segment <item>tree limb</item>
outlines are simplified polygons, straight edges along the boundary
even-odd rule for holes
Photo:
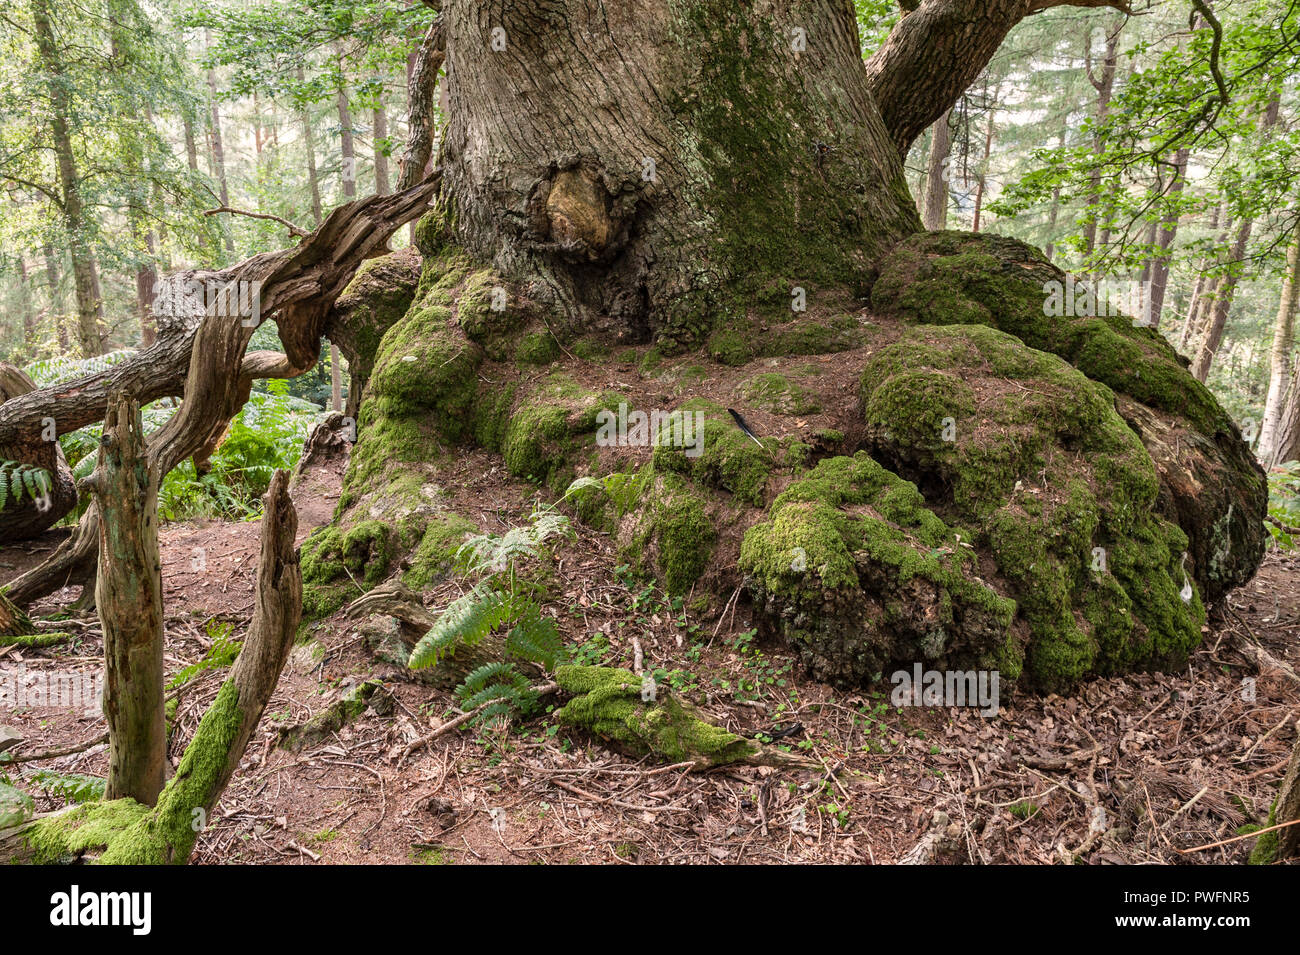
[[[203,211],[203,216],[210,216],[224,213],[229,214],[274,221],[286,226],[292,236],[301,238],[306,236],[310,233],[286,219],[277,215],[244,210],[228,206],[219,206],[221,207]]]
[[[917,137],[948,110],[985,68],[1011,29],[1025,17],[1055,6],[1108,7],[1130,14],[1127,0],[927,0],[902,18],[881,47],[866,63],[870,86],[892,140],[904,156]]]

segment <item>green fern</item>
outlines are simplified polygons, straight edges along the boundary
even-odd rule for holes
[[[63,381],[72,380],[105,371],[136,353],[134,349],[124,349],[89,358],[81,359],[63,356],[38,361],[27,366],[24,370],[31,377],[38,387],[47,387]]]
[[[568,518],[545,509],[536,511],[529,526],[513,528],[500,537],[488,534],[469,539],[458,552],[459,560],[473,572],[491,575],[445,609],[431,630],[416,644],[407,664],[413,669],[433,666],[460,648],[476,645],[492,632],[511,627],[504,644],[504,656],[539,665],[549,671],[568,659],[563,639],[554,620],[543,616],[537,603],[528,598],[515,573],[518,560],[537,556],[547,540],[569,532]],[[478,666],[457,688],[457,696],[466,712],[482,708],[475,718],[476,723],[527,716],[536,710],[537,696],[526,677],[507,659]]]
[[[479,585],[447,607],[431,630],[415,645],[407,665],[412,669],[420,669],[433,666],[460,648],[476,645],[495,629],[507,623],[513,615],[514,601],[509,594],[485,585]]]
[[[77,774],[66,774],[48,770],[40,770],[33,774],[32,783],[52,796],[74,803],[82,803],[102,800],[106,786],[106,780],[100,777]]]
[[[25,491],[31,501],[49,493],[53,486],[53,480],[48,470],[35,465],[25,464],[12,460],[0,461],[0,511],[11,503],[16,504],[22,501]]]
[[[484,707],[472,722],[479,724],[531,715],[537,708],[538,696],[531,688],[529,680],[509,662],[493,662],[482,665],[470,673],[456,691],[462,709],[468,712]]]
[[[567,517],[549,511],[535,515],[532,525],[513,528],[501,537],[489,534],[472,537],[463,544],[457,554],[470,572],[513,573],[515,564],[521,559],[536,557],[542,545],[549,539],[569,532],[569,522]]]
[[[563,640],[553,619],[541,615],[538,607],[530,602],[520,614],[517,622],[507,638],[505,649],[509,655],[538,664],[552,672],[557,665],[567,662],[567,652]]]

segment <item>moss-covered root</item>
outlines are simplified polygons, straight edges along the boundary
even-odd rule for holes
[[[662,687],[656,687],[653,699],[643,699],[643,679],[627,669],[571,665],[557,668],[556,681],[562,690],[574,696],[558,713],[561,723],[590,731],[635,756],[650,755],[670,763],[692,762],[697,770],[739,762],[766,764],[782,763],[782,754],[703,720],[696,709]],[[804,765],[803,761],[794,758],[793,763]]]
[[[1300,821],[1300,744],[1297,744],[1279,789],[1279,794],[1270,811],[1266,828]],[[1300,825],[1292,825],[1262,834],[1250,857],[1250,864],[1267,864],[1300,856]]]
[[[1023,655],[1022,638],[1011,628],[1016,604],[980,579],[970,532],[948,525],[928,509],[916,487],[888,471],[864,453],[825,460],[776,498],[768,520],[749,529],[742,544],[739,565],[759,612],[800,652],[804,665],[815,678],[851,687],[871,678],[891,662],[925,660],[937,668],[972,665],[997,669],[1012,680],[1020,674]]]
[[[921,233],[897,245],[879,264],[879,277],[870,293],[874,310],[926,325],[987,325],[1012,335],[1031,348],[1055,354],[1116,393],[1121,414],[1138,433],[1158,467],[1162,487],[1157,507],[1165,518],[1178,524],[1189,539],[1187,569],[1209,603],[1253,577],[1268,538],[1263,522],[1267,504],[1267,480],[1238,429],[1210,392],[1187,371],[1185,363],[1157,330],[1136,324],[1104,297],[1065,291],[1073,281],[1026,244],[1008,237],[954,232]]]
[[[42,633],[19,635],[0,635],[0,647],[13,646],[23,649],[33,649],[53,646],[72,640],[73,634],[66,632],[46,632]]]
[[[168,781],[152,809],[128,798],[87,805],[25,823],[21,829],[0,834],[0,857],[46,864],[87,859],[103,864],[184,864],[240,760],[276,685],[292,645],[301,614],[301,576],[294,544],[298,521],[289,494],[289,474],[277,470],[265,499],[254,613],[244,647],[190,743],[174,776]]]
[[[292,752],[299,752],[329,739],[336,732],[360,716],[371,706],[392,708],[392,697],[379,681],[371,680],[359,684],[315,716],[303,723],[281,729],[277,745]]]

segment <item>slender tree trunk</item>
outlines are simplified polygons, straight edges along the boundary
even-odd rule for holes
[[[17,259],[19,274],[19,294],[24,347],[30,350],[35,344],[37,319],[31,285],[31,281],[24,256],[20,254]]]
[[[933,231],[946,228],[949,195],[948,190],[949,171],[948,164],[951,146],[951,131],[949,125],[951,114],[949,109],[933,126],[928,160],[922,217],[922,222],[926,229]]]
[[[1203,383],[1207,378],[1215,356],[1222,342],[1235,291],[1241,276],[1241,266],[1253,227],[1253,219],[1246,218],[1239,223],[1236,236],[1226,270],[1216,283],[1210,300],[1206,305],[1205,327],[1201,333],[1196,353],[1191,366],[1192,374]]]
[[[1170,270],[1170,251],[1177,234],[1179,223],[1177,212],[1173,212],[1161,223],[1156,239],[1157,252],[1152,260],[1148,290],[1149,297],[1148,320],[1152,327],[1159,327],[1162,317]],[[1175,206],[1185,188],[1187,165],[1190,153],[1189,149],[1183,148],[1176,152],[1174,159],[1174,179],[1168,193]]]
[[[408,135],[406,147],[399,165],[398,190],[409,188],[423,179],[432,158],[436,112],[435,101],[438,74],[445,60],[446,35],[444,18],[441,14],[428,29],[419,47],[408,59]],[[416,240],[416,223],[411,223],[409,236],[413,246]]]
[[[376,188],[376,195],[386,195],[392,193],[389,175],[389,162],[387,154],[388,121],[383,101],[383,91],[381,86],[372,114],[373,121],[374,161]]]
[[[82,184],[75,156],[69,122],[71,110],[69,87],[60,53],[56,44],[48,0],[31,0],[34,29],[39,56],[51,102],[51,139],[58,169],[62,199],[62,217],[70,248],[78,315],[78,337],[83,354],[88,357],[101,354],[107,349],[102,327],[103,311],[98,269],[89,238],[81,192]]]
[[[164,710],[162,590],[157,522],[158,473],[149,461],[138,403],[121,393],[109,402],[98,466],[86,485],[95,495],[101,509],[99,557],[96,600],[104,636],[105,656],[104,710],[109,729],[109,765],[105,800],[128,796],[145,805],[153,805],[163,787],[166,750]]]
[[[225,166],[225,161],[218,96],[218,89],[215,68],[209,68],[207,72],[207,81],[210,103],[210,115],[211,155],[214,173],[214,178],[217,180],[222,207],[230,206],[229,190]],[[223,215],[224,229],[224,244],[227,252],[234,252],[233,234],[228,216]],[[205,30],[205,45],[210,46],[210,31]]]
[[[1214,358],[1221,344],[1236,287],[1240,280],[1242,267],[1253,225],[1253,219],[1244,218],[1238,226],[1237,234],[1226,269],[1215,288],[1213,301],[1191,370],[1197,379],[1204,382],[1208,376]],[[1274,95],[1266,106],[1256,135],[1261,142],[1267,141],[1280,116],[1280,96]]]
[[[1279,429],[1287,396],[1286,390],[1290,382],[1295,341],[1294,326],[1297,304],[1300,299],[1300,223],[1294,229],[1287,256],[1287,269],[1283,280],[1270,357],[1270,376],[1257,452],[1262,461],[1270,461],[1278,443]]]
[[[182,117],[183,131],[187,162],[187,167],[193,172],[199,172],[198,159],[198,150],[193,119],[187,111]]]
[[[981,216],[986,188],[986,182],[991,154],[991,150],[995,132],[995,123],[996,105],[1000,88],[989,103],[989,113],[983,153],[979,171],[977,175],[977,186],[974,206],[972,231],[977,233],[981,231]]]
[[[64,309],[64,298],[61,292],[58,260],[54,247],[46,241],[42,246],[42,252],[45,268],[49,308],[52,322],[61,353],[65,354],[70,350],[71,346],[65,322]]]
[[[1093,134],[1093,149],[1098,162],[1105,146],[1100,128],[1108,118],[1118,61],[1118,37],[1125,21],[1120,21],[1107,33],[1100,75],[1094,76],[1092,66],[1092,32],[1089,26],[1085,52],[1085,68],[1087,76],[1097,93],[1097,100],[1094,112],[1095,130]],[[1085,254],[1090,255],[1106,244],[1098,240],[1099,229],[1097,220],[1103,203],[1102,188],[1102,173],[1099,166],[1095,166],[1090,174],[1091,190],[1088,198],[1090,213],[1084,230]]]
[[[299,112],[299,120],[302,127],[306,158],[308,179],[311,196],[313,221],[314,227],[318,228],[323,220],[323,213],[314,139],[314,134],[309,105],[304,105]],[[297,81],[300,86],[305,86],[305,71],[300,65],[297,70]]]
[[[1196,277],[1186,316],[1180,335],[1178,346],[1178,351],[1186,356],[1193,342],[1199,341],[1199,331],[1202,325],[1201,318],[1210,281],[1206,273],[1210,266],[1211,255],[1203,255],[1199,260],[1195,269]],[[1227,240],[1229,223],[1225,206],[1221,205],[1213,209],[1209,226],[1211,232],[1217,229],[1222,218],[1226,227],[1216,237],[1216,248],[1222,248]]]
[[[342,163],[341,170],[342,189],[345,200],[350,201],[356,197],[356,157],[352,115],[350,109],[343,58],[340,51],[338,59],[339,78],[336,93],[336,107],[340,127]]]

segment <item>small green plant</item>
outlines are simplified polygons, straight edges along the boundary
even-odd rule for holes
[[[1019,819],[1026,820],[1030,818],[1039,811],[1039,807],[1034,803],[1028,800],[1023,800],[1008,807],[1012,815]]]
[[[35,809],[33,800],[27,793],[4,781],[0,781],[0,829],[21,824],[33,814]]]
[[[54,487],[49,470],[30,464],[24,464],[14,460],[2,460],[0,464],[0,511],[11,503],[16,504],[22,500],[25,494],[32,501],[47,494]]]
[[[1282,549],[1291,550],[1300,545],[1300,461],[1293,461],[1270,469],[1268,476],[1269,498],[1266,525],[1276,544]]]
[[[35,787],[54,797],[74,803],[94,802],[102,799],[106,788],[105,778],[78,774],[66,774],[48,770],[40,770],[33,774],[31,781]]]
[[[504,646],[506,657],[533,663],[549,671],[568,660],[568,653],[554,620],[541,614],[541,607],[529,594],[517,571],[520,561],[537,557],[548,540],[570,533],[568,519],[547,509],[537,510],[529,526],[516,527],[501,536],[486,534],[472,537],[458,550],[458,558],[470,574],[486,575],[467,594],[450,604],[412,651],[407,665],[415,670],[434,666],[461,649],[479,645],[489,634],[509,627]],[[484,707],[473,722],[480,724],[533,714],[538,702],[527,677],[509,659],[482,665],[470,673],[455,691],[466,711]]]
[[[207,628],[208,636],[213,640],[211,645],[201,660],[182,669],[169,682],[167,687],[169,691],[185,685],[201,673],[213,668],[223,668],[232,666],[242,647],[242,640],[232,639],[233,625],[216,621],[209,621]]]

